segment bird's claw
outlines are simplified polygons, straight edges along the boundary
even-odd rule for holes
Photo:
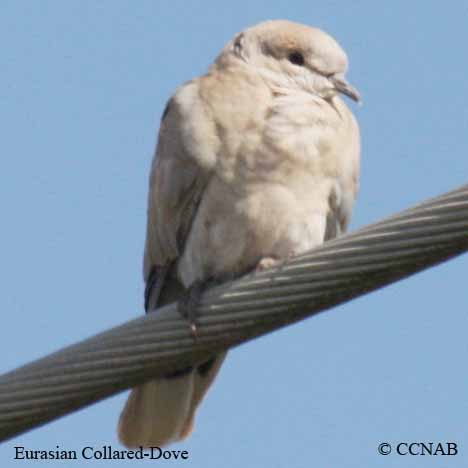
[[[189,322],[190,333],[195,340],[198,337],[197,316],[197,308],[200,302],[201,295],[211,281],[212,280],[196,280],[186,291],[179,300],[177,305],[177,309],[180,315]]]

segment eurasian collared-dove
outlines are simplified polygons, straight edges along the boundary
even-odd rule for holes
[[[195,283],[211,278],[226,278],[264,267],[311,249],[346,230],[358,188],[360,142],[358,125],[339,94],[359,102],[359,94],[345,79],[348,58],[336,41],[321,30],[287,21],[277,20],[263,22],[237,35],[224,48],[206,75],[192,80],[179,88],[169,102],[163,115],[155,157],[151,168],[146,245],[144,259],[147,311],[177,300]],[[192,431],[195,411],[219,370],[226,353],[222,353],[197,367],[183,370],[133,389],[120,418],[119,438],[127,446],[160,446],[186,437]]]

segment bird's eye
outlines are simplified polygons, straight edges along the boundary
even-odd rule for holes
[[[302,54],[302,53],[295,51],[296,52],[291,52],[288,57],[288,60],[292,63],[300,66],[304,65],[304,57]]]

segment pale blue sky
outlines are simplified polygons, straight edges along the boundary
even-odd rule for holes
[[[362,134],[362,180],[352,228],[359,227],[462,184],[468,180],[468,82],[467,77],[468,3],[463,1],[442,2],[308,1],[203,1],[27,1],[2,0],[0,20],[0,122],[2,138],[0,165],[0,210],[3,219],[0,238],[1,373],[142,314],[141,261],[144,237],[148,171],[163,105],[176,86],[205,71],[221,47],[237,32],[264,19],[285,18],[321,27],[336,37],[347,51],[350,61],[349,79],[363,94],[364,106],[350,104],[360,123]],[[190,458],[183,466],[204,467],[417,467],[468,466],[468,417],[466,364],[468,359],[466,283],[468,256],[463,257],[232,351],[198,415],[194,436],[172,448],[189,450]],[[80,449],[86,445],[119,447],[114,427],[126,395],[121,394],[20,436],[0,446],[1,466],[20,466],[13,458],[15,444],[31,449]],[[450,441],[459,443],[459,455],[452,457],[383,457],[376,452],[379,442]],[[91,466],[134,466],[136,462],[87,462]]]

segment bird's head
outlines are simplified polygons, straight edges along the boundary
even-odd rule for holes
[[[357,102],[360,102],[360,93],[346,81],[345,75],[348,65],[347,56],[338,43],[330,36],[319,29],[284,20],[273,20],[263,22],[240,33],[224,48],[216,63],[220,65],[231,63],[236,60],[240,60],[256,69],[273,89],[288,91],[298,89],[315,94],[326,99],[340,93],[345,95]]]

